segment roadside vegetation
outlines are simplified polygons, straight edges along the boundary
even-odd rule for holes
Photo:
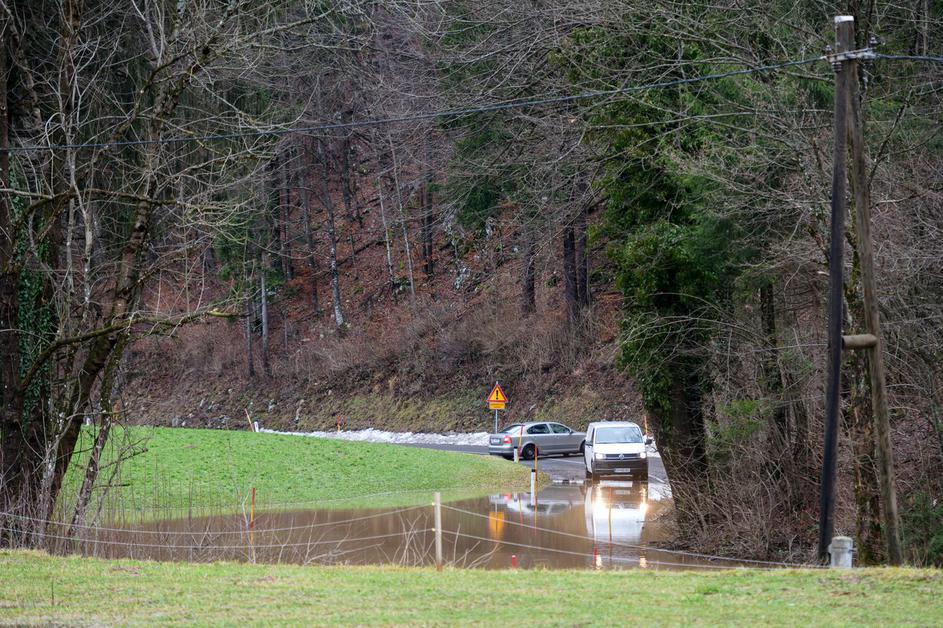
[[[151,518],[178,511],[237,511],[247,507],[252,488],[256,489],[256,508],[287,507],[323,508],[396,505],[429,501],[433,490],[465,495],[530,486],[526,468],[494,458],[385,444],[344,441],[242,431],[131,427],[115,430],[102,457],[102,469],[95,495],[101,500],[104,518],[133,512],[135,517]],[[76,494],[95,433],[84,430],[66,481]]]
[[[937,603],[943,591],[943,573],[937,570],[901,569],[866,569],[851,571],[783,571],[667,572],[515,571],[445,570],[387,567],[312,567],[236,564],[232,563],[186,564],[51,557],[37,552],[1,552],[0,567],[6,584],[0,591],[0,623],[152,624],[219,623],[260,624],[282,623],[359,624],[505,624],[524,621],[530,625],[609,624],[632,620],[658,625],[702,624],[717,625],[940,625],[943,621],[943,606]]]

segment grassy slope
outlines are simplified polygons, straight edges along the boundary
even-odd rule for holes
[[[363,624],[368,623],[422,624],[475,623],[502,624],[516,623],[537,624],[610,624],[642,621],[647,624],[854,625],[943,625],[943,572],[905,569],[875,569],[852,571],[743,571],[714,573],[523,571],[448,570],[440,574],[433,570],[386,567],[307,567],[233,564],[180,564],[51,557],[33,552],[0,552],[0,622],[141,624],[160,623],[270,624],[274,622]]]
[[[529,485],[527,469],[495,458],[373,443],[361,443],[235,431],[158,428],[130,428],[114,433],[104,464],[112,460],[128,441],[145,451],[122,463],[116,483],[121,486],[109,507],[123,509],[186,508],[192,499],[193,505],[232,511],[254,486],[257,490],[257,507],[299,503],[311,507],[331,505],[327,500],[354,498],[337,505],[343,506],[402,504],[407,495],[355,499],[359,496],[388,492],[417,491],[413,499],[428,500],[435,489],[473,493],[510,488],[524,488]],[[67,479],[69,486],[77,487],[87,453],[77,454]],[[92,434],[85,433],[79,450],[87,450]],[[104,468],[103,481],[112,467]]]

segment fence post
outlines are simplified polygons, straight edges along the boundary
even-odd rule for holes
[[[513,459],[514,463],[519,463],[520,459],[519,454],[519,448],[514,448],[514,450]]]
[[[250,536],[250,544],[254,546],[254,514],[255,504],[256,490],[254,486],[251,489],[250,520],[249,522]]]
[[[536,506],[536,470],[532,468],[530,476],[530,500],[531,506]]]
[[[850,569],[852,566],[853,541],[850,537],[842,536],[833,537],[828,549],[830,556],[830,568]]]
[[[441,499],[441,494],[438,492],[434,492],[434,515],[435,537],[436,565],[437,571],[442,571],[443,565],[442,534]]]

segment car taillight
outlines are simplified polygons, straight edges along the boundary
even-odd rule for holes
[[[505,435],[503,439],[503,443],[506,444],[511,444],[512,441],[510,436],[509,435]]]

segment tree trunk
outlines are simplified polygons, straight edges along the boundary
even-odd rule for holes
[[[422,243],[423,247],[424,268],[427,279],[432,279],[434,275],[433,244],[433,227],[434,221],[432,185],[433,178],[430,170],[426,175],[423,187]]]
[[[569,323],[575,323],[579,316],[579,303],[577,269],[575,232],[572,225],[567,225],[563,234],[563,263],[564,285],[564,294],[567,310]]]
[[[350,153],[351,147],[349,133],[344,138],[342,145],[341,156],[341,179],[342,197],[346,213],[348,228],[348,238],[351,251],[351,262],[352,268],[356,263],[356,244],[354,236],[353,224],[355,220],[353,204],[353,195],[351,182],[350,161]]]
[[[589,283],[589,261],[587,241],[587,231],[586,210],[583,209],[578,213],[575,225],[576,235],[575,251],[576,259],[576,280],[577,301],[580,308],[584,309],[589,307],[591,303],[591,295]]]
[[[289,232],[291,203],[289,164],[291,157],[291,151],[287,149],[281,163],[281,188],[279,208],[280,219],[279,224],[279,256],[281,263],[283,277],[287,280],[293,279],[294,271],[291,259],[290,238]]]
[[[271,369],[269,351],[269,330],[268,307],[268,299],[264,267],[260,275],[260,281],[261,285],[260,294],[261,316],[262,339],[261,348],[261,359],[264,372],[267,376],[271,376]]]
[[[332,286],[333,308],[336,326],[340,328],[344,326],[344,318],[342,310],[338,263],[337,258],[337,243],[334,208],[330,195],[328,158],[322,141],[318,140],[318,154],[322,167],[321,186],[322,202],[327,214],[327,222],[329,242],[329,262]]]
[[[12,502],[18,491],[17,486],[23,478],[23,455],[27,450],[21,424],[23,397],[20,387],[20,367],[19,340],[17,332],[18,307],[17,290],[18,277],[14,267],[15,245],[12,238],[13,215],[9,195],[0,195],[0,512],[8,512],[15,506]],[[5,34],[0,43],[0,149],[0,183],[2,187],[9,188],[9,154],[6,150],[9,146],[8,135],[9,113],[7,103],[7,43]],[[0,530],[0,538],[7,536]],[[0,523],[8,525],[1,517]]]
[[[395,150],[391,136],[388,136],[392,159],[392,167],[394,186],[394,191],[400,216],[400,221],[404,242],[411,299],[414,305],[416,297],[412,262],[411,257],[411,249],[408,234],[407,222],[404,208],[398,174],[398,167]]]
[[[392,259],[392,249],[390,231],[385,213],[384,192],[382,177],[377,177],[377,185],[381,218],[383,228],[385,245],[389,287],[391,295],[395,297],[395,291],[396,285]]]
[[[269,181],[270,188],[268,205],[265,217],[270,243],[265,249],[274,254],[266,256],[268,267],[285,277],[285,271],[282,254],[283,250],[283,243],[281,235],[281,179],[280,155],[276,152],[270,164]]]
[[[251,293],[246,296],[246,318],[245,329],[247,354],[247,374],[249,378],[255,378],[255,372],[253,352],[252,325],[254,305]]]
[[[779,358],[774,294],[772,282],[762,285],[759,292],[764,344],[762,356],[763,382],[766,395],[772,406],[772,428],[773,437],[770,441],[769,461],[778,465],[790,450],[791,435],[789,430],[787,409],[783,401],[783,386]]]
[[[706,453],[706,433],[702,408],[704,392],[700,382],[701,374],[700,367],[687,360],[680,360],[672,368],[673,379],[668,397],[668,405],[655,409],[649,409],[667,475],[680,486],[685,486],[692,490],[707,490],[704,484],[708,477],[708,467]],[[690,510],[678,503],[679,517],[686,517]],[[683,495],[677,493],[674,497],[676,501],[683,499]],[[678,520],[682,527],[688,524],[684,521]]]
[[[318,282],[318,267],[316,253],[316,245],[312,228],[309,208],[308,204],[307,193],[303,191],[303,217],[306,243],[308,251],[307,260],[309,268],[311,272],[311,305],[316,318],[320,318],[322,311],[320,305]]]
[[[311,286],[312,290],[311,303],[316,318],[320,319],[322,312],[320,305],[318,282],[318,266],[314,233],[311,222],[310,198],[307,178],[308,166],[311,162],[307,142],[303,147],[303,163],[299,177],[299,188],[303,213],[304,231],[307,249],[307,261],[311,274]]]
[[[535,266],[536,244],[533,225],[529,220],[522,227],[524,239],[522,250],[522,301],[521,306],[523,315],[527,316],[535,312],[536,308],[536,296],[535,283],[536,277]]]
[[[112,423],[110,412],[103,412],[101,420],[102,424],[99,430],[89,458],[82,486],[79,492],[78,499],[74,512],[68,536],[75,536],[79,528],[85,525],[85,519],[94,486],[99,474],[101,456],[109,435]]]
[[[360,229],[364,229],[364,221],[363,214],[360,203],[356,203],[356,186],[353,179],[350,175],[352,169],[350,157],[351,157],[353,150],[349,134],[345,138],[344,153],[343,157],[344,161],[343,166],[346,173],[348,173],[345,180],[345,189],[348,195],[352,200],[353,212],[353,216],[358,223]]]

